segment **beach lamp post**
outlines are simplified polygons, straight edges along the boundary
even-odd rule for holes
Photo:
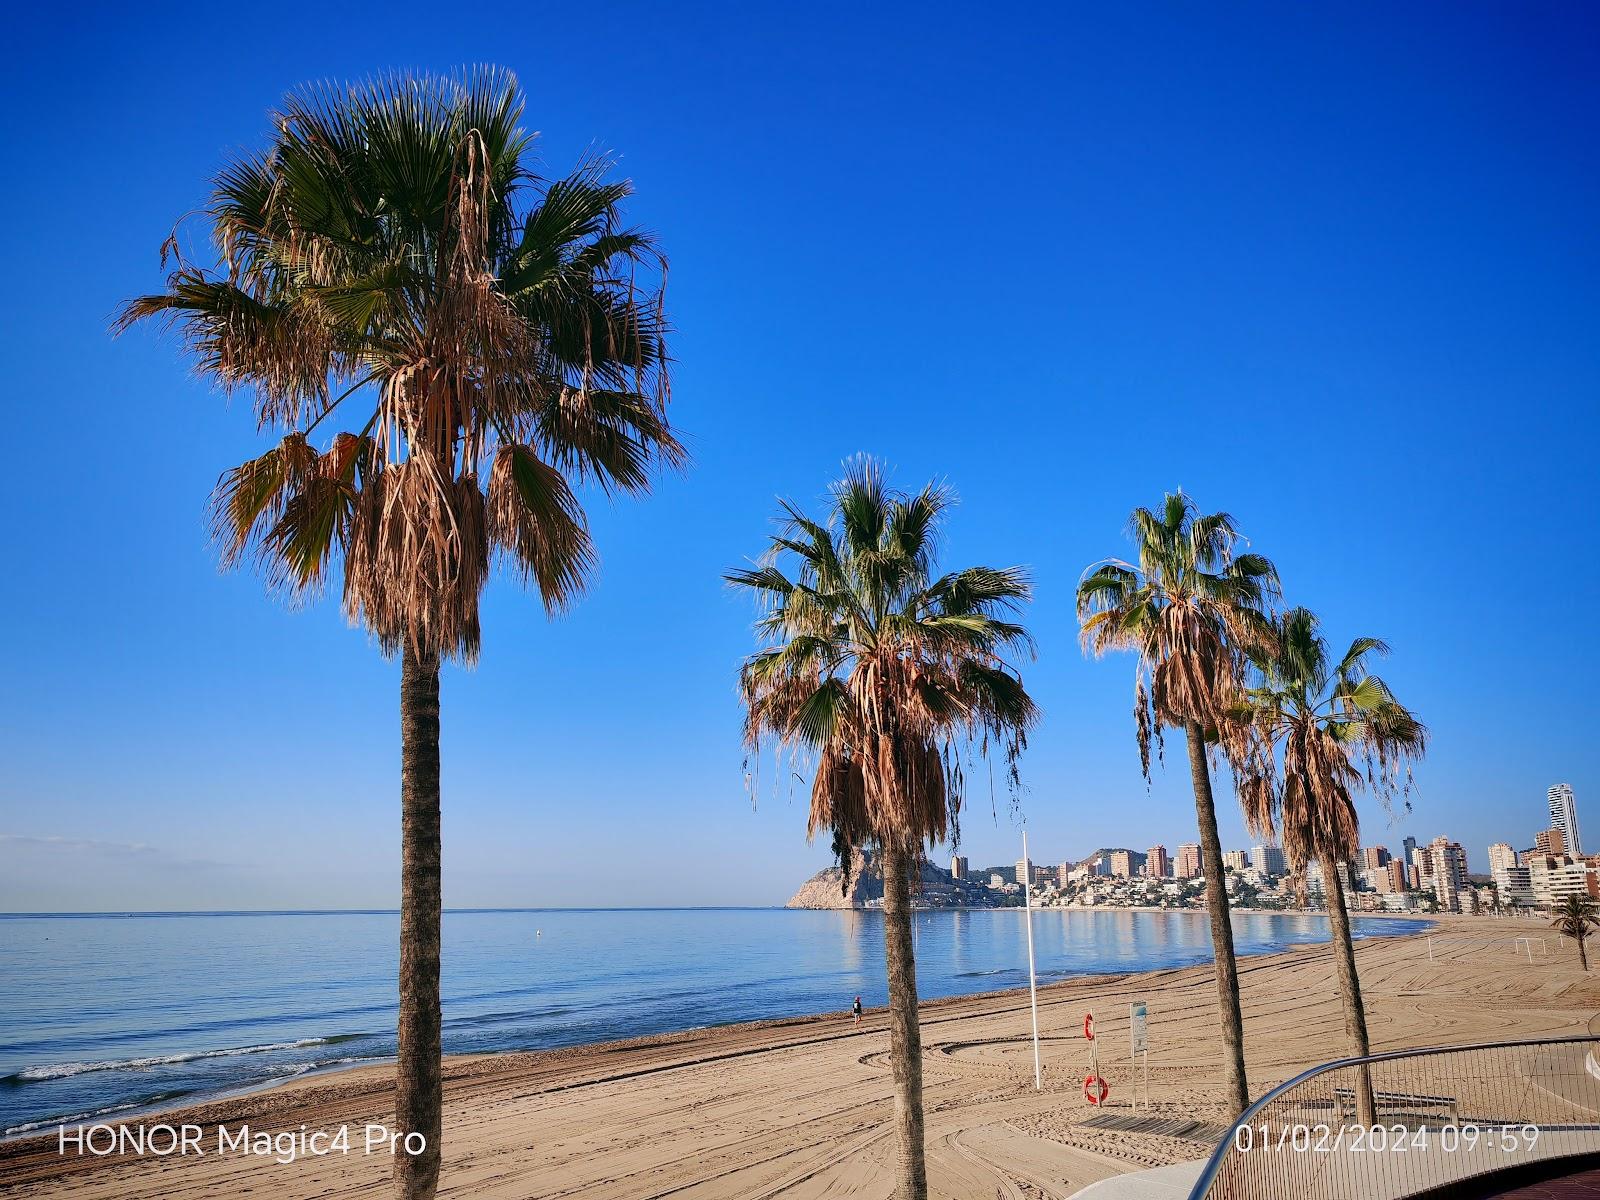
[[[1032,866],[1028,855],[1027,836],[1025,829],[1022,834],[1023,887],[1030,990],[1030,1002],[1035,1083],[1036,1090],[1042,1090],[1042,1071],[1040,1058],[1033,930],[1031,916],[1031,888]]]

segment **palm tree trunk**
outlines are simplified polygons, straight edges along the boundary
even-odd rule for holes
[[[1187,722],[1186,733],[1201,850],[1201,866],[1207,882],[1206,893],[1211,930],[1221,1023],[1224,1073],[1223,1098],[1234,1118],[1241,1116],[1250,1103],[1243,1051],[1243,1030],[1237,968],[1221,850],[1203,730],[1197,721]]]
[[[1323,855],[1320,860],[1332,936],[1333,946],[1351,1056],[1364,1058],[1370,1054],[1370,1044],[1354,955],[1349,915],[1336,865],[1331,855]],[[1355,1094],[1357,1118],[1360,1124],[1369,1128],[1377,1122],[1369,1069],[1364,1066],[1357,1071]]]
[[[1589,970],[1586,953],[1585,938],[1581,936],[1576,939],[1582,969],[1586,972]]]
[[[397,1147],[395,1155],[395,1189],[398,1200],[433,1200],[440,1174],[442,1118],[442,1060],[440,990],[441,918],[442,905],[441,864],[439,659],[434,654],[417,654],[408,644],[402,654],[401,687],[402,758],[402,848],[398,1047],[396,1074],[396,1132],[421,1135],[425,1143],[415,1155]]]
[[[884,925],[890,1008],[890,1045],[895,1094],[895,1115],[899,1170],[896,1200],[927,1200],[922,1083],[922,1060],[909,888],[909,873],[913,859],[907,848],[889,839],[881,849],[884,886]]]

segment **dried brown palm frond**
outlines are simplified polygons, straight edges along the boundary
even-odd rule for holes
[[[278,446],[259,457],[223,473],[212,495],[212,528],[226,565],[232,565],[251,543],[258,531],[272,528],[279,521],[290,498],[308,485],[319,468],[319,455],[308,443],[304,434],[297,431],[285,436]]]
[[[479,645],[478,600],[489,569],[485,503],[475,476],[455,477],[428,454],[419,454],[376,473],[357,499],[345,549],[345,608],[349,616],[372,631],[384,648],[392,652],[408,641],[433,653],[473,660]]]
[[[1351,791],[1352,784],[1359,783],[1360,775],[1349,763],[1343,750],[1327,731],[1308,723],[1296,723],[1283,738],[1282,790],[1279,799],[1279,823],[1286,858],[1293,864],[1305,864],[1328,857],[1337,862],[1347,862],[1357,857],[1360,837],[1359,820]],[[1259,830],[1271,835],[1270,825]]]
[[[824,746],[816,766],[808,819],[808,836],[813,837],[825,831],[851,848],[866,844],[875,838],[874,820],[869,813],[863,763],[851,753],[849,747],[838,741]]]
[[[169,277],[167,292],[137,298],[124,307],[113,328],[118,332],[150,318],[179,328],[198,372],[229,392],[245,386],[254,394],[260,427],[293,427],[326,404],[331,382],[344,376],[329,364],[335,358],[334,333],[320,304],[311,295],[281,300],[254,293],[190,267],[181,267]]]

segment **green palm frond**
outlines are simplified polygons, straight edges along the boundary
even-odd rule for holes
[[[491,540],[523,575],[533,581],[546,607],[553,612],[570,605],[585,588],[596,557],[583,511],[561,470],[540,460],[534,448],[503,442],[495,455],[488,491],[488,532]]]
[[[945,613],[991,613],[998,610],[1014,611],[1032,599],[1032,585],[1027,573],[1018,568],[999,569],[976,567],[942,576],[928,587],[929,599]]]
[[[1333,671],[1334,677],[1341,678],[1357,675],[1365,670],[1365,660],[1370,656],[1386,657],[1391,653],[1388,644],[1380,639],[1368,637],[1355,639]]]
[[[838,735],[841,724],[847,717],[850,702],[848,693],[842,681],[837,678],[830,677],[825,679],[801,701],[794,711],[792,724],[794,736],[805,745],[818,750],[826,746]]]

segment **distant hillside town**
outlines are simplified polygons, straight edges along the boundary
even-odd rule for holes
[[[1506,841],[1488,846],[1488,875],[1469,875],[1464,847],[1443,835],[1423,845],[1414,837],[1405,837],[1397,854],[1382,844],[1363,848],[1357,860],[1337,865],[1337,873],[1351,910],[1363,912],[1485,912],[1546,907],[1573,893],[1600,898],[1600,854],[1584,855],[1573,788],[1559,783],[1548,790],[1550,826],[1536,833],[1532,847],[1518,850]],[[925,908],[998,908],[1023,906],[1023,887],[1029,888],[1028,902],[1040,907],[1098,907],[1204,909],[1207,884],[1199,844],[1186,842],[1171,855],[1164,844],[1138,851],[1123,847],[1102,847],[1082,859],[1051,865],[1022,860],[974,869],[965,855],[953,855],[949,869],[924,863],[915,902]],[[1320,864],[1310,863],[1302,874],[1291,874],[1281,847],[1263,844],[1222,853],[1224,884],[1232,907],[1271,910],[1320,907],[1327,886]],[[810,879],[787,904],[796,908],[880,908],[883,885],[869,856],[858,854],[848,880],[837,866]]]

